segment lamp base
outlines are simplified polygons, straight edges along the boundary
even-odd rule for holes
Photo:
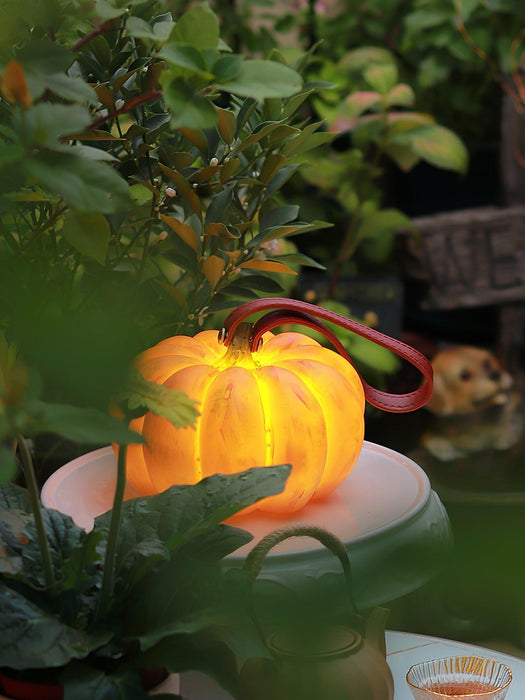
[[[359,458],[352,472],[334,493],[321,501],[312,501],[301,511],[285,517],[255,512],[234,517],[231,522],[253,534],[253,540],[228,557],[228,565],[240,566],[249,550],[264,536],[284,525],[308,524],[321,527],[335,534],[345,543],[352,567],[355,584],[354,594],[359,606],[368,607],[383,604],[417,589],[437,573],[450,550],[451,536],[449,520],[441,501],[431,487],[425,472],[412,460],[393,450],[365,441]],[[89,530],[93,527],[94,518],[111,508],[116,484],[117,465],[112,448],[106,447],[91,452],[61,467],[46,481],[41,494],[43,505],[70,515],[77,525]],[[294,588],[294,581],[320,577],[327,573],[339,573],[339,562],[316,541],[306,538],[291,538],[278,545],[266,559],[260,577],[288,583]],[[132,498],[137,495],[129,485],[124,498]]]

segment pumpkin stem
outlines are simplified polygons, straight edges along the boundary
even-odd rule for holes
[[[253,324],[248,322],[243,322],[236,327],[229,340],[227,351],[217,366],[223,369],[233,366],[244,366],[250,368],[256,367],[256,363],[252,355],[252,348]]]

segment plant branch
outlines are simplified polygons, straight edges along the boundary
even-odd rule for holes
[[[71,51],[76,53],[87,44],[94,38],[99,35],[105,32],[114,30],[118,30],[121,28],[112,26],[119,20],[119,16],[106,20],[95,27],[77,42],[71,49]]]
[[[51,589],[55,583],[55,579],[52,559],[42,514],[42,508],[32,458],[25,439],[21,434],[17,438],[20,460],[31,503],[32,512],[34,518],[38,541],[39,548],[42,558],[46,586]]]
[[[87,131],[91,131],[112,120],[122,114],[131,110],[137,106],[146,102],[153,101],[162,97],[162,92],[159,90],[153,90],[138,96],[127,102],[123,106],[108,114],[95,120],[87,127]]]
[[[114,586],[116,558],[117,547],[120,534],[122,515],[122,508],[124,497],[126,478],[126,461],[127,445],[120,445],[118,455],[117,483],[111,512],[111,516],[106,547],[103,578],[99,597],[95,615],[96,620],[100,619],[106,612],[110,602],[113,592]]]

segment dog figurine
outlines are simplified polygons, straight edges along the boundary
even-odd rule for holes
[[[428,429],[422,437],[422,444],[433,456],[442,461],[449,461],[488,449],[505,450],[516,444],[520,439],[523,427],[523,417],[520,411],[520,394],[513,389],[514,381],[511,375],[505,371],[494,355],[486,349],[468,346],[458,346],[439,350],[432,360],[434,375],[434,392],[426,407],[435,417]]]

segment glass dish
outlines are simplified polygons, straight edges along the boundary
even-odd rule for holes
[[[503,700],[506,694],[512,679],[511,669],[503,663],[491,658],[470,656],[451,657],[428,661],[412,665],[407,674],[406,679],[415,700],[443,700],[447,698],[462,698],[466,700]]]

